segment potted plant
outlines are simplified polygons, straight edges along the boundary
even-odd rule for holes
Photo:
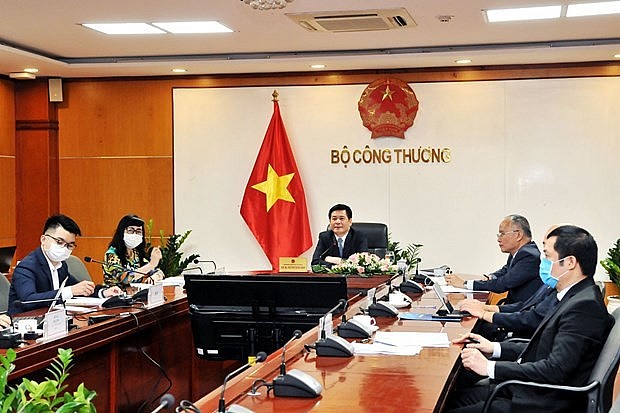
[[[620,306],[620,296],[619,298],[620,290],[620,237],[616,242],[613,247],[609,249],[608,253],[606,258],[600,262],[602,266],[606,271],[610,279],[610,282],[605,283],[605,294],[606,304],[609,302],[614,301],[616,306]]]
[[[182,234],[174,234],[167,236],[164,235],[164,231],[160,229],[160,248],[162,255],[158,268],[164,273],[165,277],[172,277],[181,275],[183,271],[196,259],[201,256],[198,254],[192,254],[187,257],[183,258],[184,253],[180,251],[183,244],[191,233],[191,229]],[[150,252],[153,247],[152,242],[152,236],[153,220],[151,219],[146,226],[147,251]]]
[[[74,392],[64,392],[67,387],[65,383],[72,365],[73,358],[72,349],[58,349],[58,357],[47,370],[53,378],[47,378],[40,383],[23,377],[17,387],[8,386],[8,377],[15,367],[13,363],[16,358],[16,352],[12,349],[8,349],[5,355],[0,355],[0,413],[26,412],[49,413],[86,413],[97,412],[92,401],[96,395],[95,391],[88,390],[82,382]]]
[[[397,262],[402,259],[406,261],[409,268],[413,268],[417,265],[420,252],[421,248],[423,244],[412,243],[406,246],[404,249],[400,247],[400,243],[397,241],[391,241],[391,234],[389,234],[388,239],[388,251],[394,251],[395,261]]]

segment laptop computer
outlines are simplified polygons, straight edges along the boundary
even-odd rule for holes
[[[470,312],[464,311],[456,310],[449,301],[442,289],[437,283],[434,283],[432,287],[435,293],[442,303],[442,307],[445,306],[445,309],[441,308],[436,311],[436,314],[441,317],[452,318],[461,318],[471,316]]]
[[[15,254],[16,246],[8,246],[6,247],[0,247],[0,273],[7,274],[9,271]]]
[[[64,305],[64,302],[61,297],[61,293],[69,277],[66,277],[63,281],[59,287],[55,296],[51,301],[50,305],[46,314],[52,311],[55,305],[59,302]],[[45,317],[45,314],[35,316],[23,316],[11,317],[14,324],[19,321],[32,319],[36,320],[38,330],[42,328]]]

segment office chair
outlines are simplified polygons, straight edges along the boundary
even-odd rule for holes
[[[384,259],[388,246],[388,229],[386,224],[381,223],[359,222],[353,222],[352,226],[355,230],[365,234],[368,242],[369,252],[374,253]]]
[[[620,323],[620,309],[616,309],[612,314],[615,320],[615,323],[599,355],[589,379],[589,384],[579,387],[531,382],[527,382],[516,380],[508,380],[497,385],[485,403],[482,413],[487,413],[490,407],[491,402],[502,388],[512,385],[518,385],[571,392],[587,393],[588,403],[586,413],[606,413],[610,410],[612,403],[614,382],[620,362]]]
[[[0,273],[0,312],[6,312],[8,309],[8,299],[9,295],[10,283],[4,274]]]
[[[79,281],[87,280],[88,281],[93,281],[85,265],[80,258],[74,256],[70,256],[66,261],[68,268],[69,273]]]

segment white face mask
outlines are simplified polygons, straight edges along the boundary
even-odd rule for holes
[[[141,234],[129,234],[125,233],[123,238],[125,243],[126,247],[132,249],[136,247],[141,244],[143,239]]]
[[[71,254],[71,250],[65,247],[62,247],[54,243],[50,248],[45,251],[49,259],[54,262],[61,262],[66,260]]]

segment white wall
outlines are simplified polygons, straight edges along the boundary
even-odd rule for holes
[[[315,237],[326,227],[328,207],[341,201],[353,207],[354,220],[387,222],[393,239],[405,244],[412,242],[424,243],[422,268],[448,263],[455,271],[469,273],[490,272],[503,264],[506,258],[496,246],[497,225],[504,215],[516,212],[529,218],[537,243],[550,225],[569,221],[590,230],[598,242],[600,259],[620,234],[616,216],[620,208],[620,188],[617,169],[620,150],[620,78],[584,78],[576,79],[411,84],[421,104],[415,123],[405,134],[406,139],[386,138],[371,140],[369,131],[363,126],[357,110],[357,102],[366,85],[334,86],[280,87],[280,108],[306,191],[311,227]],[[269,263],[239,214],[243,192],[272,114],[271,88],[180,89],[174,90],[175,231],[193,230],[188,247],[229,270],[269,269]],[[451,147],[451,163],[417,164],[331,164],[330,150],[343,148],[380,148]],[[311,257],[313,247],[303,255]]]

